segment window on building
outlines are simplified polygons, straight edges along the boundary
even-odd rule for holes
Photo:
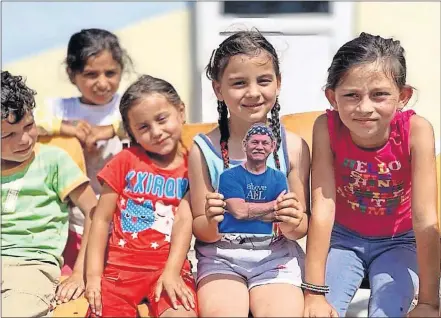
[[[250,16],[254,16],[288,14],[294,14],[313,13],[326,14],[330,12],[330,8],[329,1],[223,1],[223,14],[228,15]]]

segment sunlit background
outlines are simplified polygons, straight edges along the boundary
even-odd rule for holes
[[[326,79],[326,71],[335,52],[345,42],[363,32],[399,39],[406,51],[408,70],[408,83],[416,88],[416,94],[408,106],[432,122],[436,136],[440,141],[440,2],[341,2],[319,1],[227,1],[223,2],[48,2],[2,2],[2,40],[1,45],[2,69],[26,77],[28,85],[37,91],[37,103],[41,105],[47,97],[66,97],[78,95],[78,91],[69,81],[66,75],[64,62],[69,36],[84,28],[104,28],[118,35],[122,45],[133,59],[134,67],[124,77],[120,87],[120,93],[140,74],[146,73],[168,80],[175,86],[187,106],[187,115],[190,122],[213,122],[217,120],[216,102],[209,82],[205,77],[204,69],[213,51],[225,37],[236,31],[257,28],[275,45],[281,61],[282,89],[280,99],[282,114],[328,109],[323,90]],[[369,292],[361,289],[354,300],[348,315],[366,316]]]
[[[70,35],[83,28],[97,27],[107,29],[116,33],[134,61],[134,70],[125,76],[120,87],[121,92],[142,72],[165,78],[175,85],[188,107],[188,119],[192,122],[217,120],[216,104],[209,82],[205,79],[204,70],[213,49],[231,32],[255,27],[265,34],[277,48],[282,64],[283,85],[281,99],[282,113],[292,113],[313,110],[323,110],[328,107],[323,94],[327,68],[334,53],[340,45],[363,31],[399,39],[406,50],[408,65],[408,83],[417,89],[417,99],[412,100],[409,106],[431,121],[439,138],[440,122],[440,2],[362,2],[297,1],[229,1],[225,2],[135,2],[129,3],[107,2],[2,2],[2,69],[26,76],[30,86],[38,91],[37,102],[41,103],[46,98],[52,96],[70,96],[78,94],[75,87],[68,82],[63,61]]]

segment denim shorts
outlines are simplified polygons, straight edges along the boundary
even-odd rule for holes
[[[407,314],[418,291],[418,274],[415,236],[412,230],[392,237],[363,237],[335,223],[331,237],[331,244],[326,267],[326,283],[330,288],[330,292],[326,296],[328,301],[336,310],[340,317],[344,317],[351,301],[365,276],[369,279],[371,291],[368,312],[369,317],[403,317]]]

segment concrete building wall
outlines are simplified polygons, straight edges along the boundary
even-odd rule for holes
[[[406,52],[407,68],[407,83],[416,88],[415,97],[410,102],[408,107],[412,108],[419,114],[427,118],[433,124],[437,140],[441,139],[440,132],[441,128],[440,121],[440,91],[441,87],[440,76],[440,18],[441,6],[439,2],[358,2],[356,10],[355,25],[356,35],[363,31],[388,37],[394,37],[400,41]]]

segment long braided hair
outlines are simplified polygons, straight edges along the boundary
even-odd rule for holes
[[[277,77],[280,77],[279,59],[275,50],[271,43],[256,29],[251,31],[241,31],[234,34],[225,39],[213,53],[206,68],[206,74],[209,80],[214,81],[219,81],[231,57],[236,55],[243,54],[250,55],[259,54],[263,50],[271,57],[275,72]],[[219,115],[218,121],[220,133],[220,145],[224,168],[225,169],[229,168],[229,161],[228,142],[230,135],[228,123],[228,108],[224,101],[218,100],[218,106],[217,108]],[[281,141],[280,118],[279,120],[280,105],[277,98],[275,103],[271,110],[271,117],[269,120],[270,127],[275,135],[277,144],[273,154],[277,169],[280,169],[280,160],[277,152],[280,147]]]

